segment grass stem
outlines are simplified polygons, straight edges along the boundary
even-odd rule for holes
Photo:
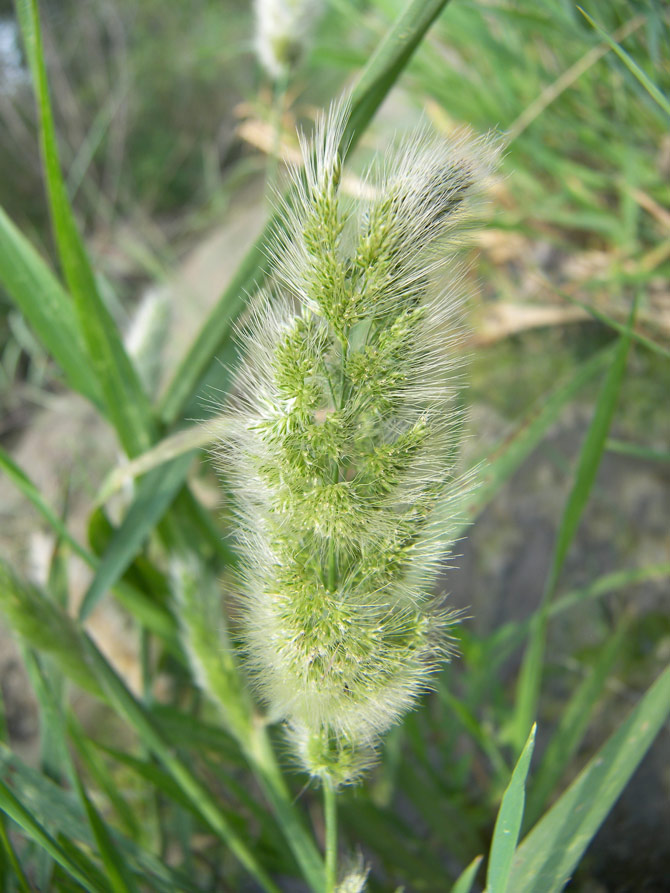
[[[335,788],[331,780],[326,777],[323,782],[325,829],[325,866],[326,880],[325,889],[326,893],[334,893],[336,887],[337,873],[337,813]]]

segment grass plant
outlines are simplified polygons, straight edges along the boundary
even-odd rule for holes
[[[606,571],[568,573],[590,508],[600,499],[607,457],[658,470],[668,461],[666,417],[659,411],[668,361],[659,297],[669,269],[667,204],[668,24],[660,5],[593,2],[583,12],[560,1],[467,4],[456,0],[336,0],[310,23],[311,48],[289,46],[267,67],[281,99],[268,178],[276,184],[285,117],[307,107],[299,91],[326,106],[265,226],[159,395],[151,357],[129,349],[109,307],[102,274],[83,234],[77,185],[88,182],[80,164],[66,175],[37,0],[16,0],[16,12],[36,99],[38,135],[57,264],[50,264],[28,230],[0,209],[0,285],[53,371],[53,386],[78,394],[114,432],[122,457],[90,507],[88,544],[7,447],[0,448],[0,468],[54,537],[43,579],[31,582],[15,560],[0,560],[0,608],[18,639],[40,722],[39,752],[31,763],[14,748],[10,711],[0,710],[0,890],[119,891],[265,890],[550,893],[581,884],[578,864],[670,716],[667,619],[654,607],[636,609],[633,587],[668,585],[669,563],[641,551]],[[550,567],[526,616],[486,629],[466,620],[456,628],[439,595],[444,558],[469,527],[499,507],[558,422],[576,408],[588,419],[575,461],[557,457],[565,483]],[[481,284],[454,261],[464,208],[492,164],[486,142],[452,137],[455,121],[480,134],[496,128],[508,133],[488,228],[478,233]],[[528,333],[520,326],[491,341],[462,296],[480,288],[482,313],[497,304],[518,311],[519,293],[585,316]],[[388,98],[394,114],[400,92],[408,109],[424,108],[431,122],[411,130],[361,177],[362,197],[348,195],[345,174],[361,170],[356,150],[375,142],[375,114]],[[112,598],[127,617],[142,681],[134,688],[94,640],[91,616]],[[465,438],[468,400],[488,392],[503,432],[497,445]],[[202,478],[215,478],[213,452],[219,457],[227,505],[224,513],[202,498]],[[72,604],[68,573],[75,557],[90,570],[81,604]],[[572,618],[574,627],[594,623],[588,645],[561,643],[554,631]],[[224,405],[224,423],[196,426],[214,411]],[[121,488],[129,498],[117,517],[110,500]],[[464,388],[465,352],[471,353],[471,388]],[[461,657],[445,667],[455,637]],[[614,706],[613,720],[603,729],[597,719]]]

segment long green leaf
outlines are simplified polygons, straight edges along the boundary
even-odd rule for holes
[[[108,883],[114,893],[138,893],[138,888],[126,867],[124,858],[117,849],[107,827],[89,797],[78,775],[75,778],[78,792],[85,809],[105,870]]]
[[[28,653],[25,661],[40,707],[42,730],[43,769],[50,777],[67,779],[74,785],[83,804],[105,871],[106,878],[113,893],[136,893],[137,889],[124,867],[125,860],[114,844],[108,829],[93,805],[81,781],[67,746],[66,727],[63,710],[63,696],[62,677],[50,666],[48,679],[39,656]]]
[[[81,806],[72,792],[63,789],[39,772],[27,766],[14,754],[0,745],[0,777],[6,779],[16,797],[51,834],[60,833],[63,838],[80,842],[87,850],[95,847],[95,841]],[[163,862],[139,846],[132,840],[113,832],[119,849],[123,852],[124,861],[131,866],[137,865],[138,872],[143,873],[150,889],[166,893],[172,893],[176,890],[190,891],[195,889],[183,875],[166,866]]]
[[[96,498],[97,504],[102,505],[126,483],[177,457],[195,449],[201,449],[225,438],[230,429],[231,421],[229,417],[223,417],[205,426],[191,426],[163,439],[148,451],[132,460],[114,468],[103,483]]]
[[[210,370],[218,371],[217,355],[230,338],[235,320],[244,306],[248,294],[264,280],[269,265],[268,248],[281,222],[278,214],[274,214],[269,219],[263,231],[248,253],[180,365],[165,394],[161,406],[161,418],[169,425],[178,420],[193,397],[199,393]],[[341,148],[343,158],[351,151],[433,22],[449,0],[410,0],[404,11],[386,35],[364,69],[352,94],[351,114]]]
[[[154,788],[195,817],[199,817],[199,813],[191,800],[187,798],[173,778],[153,761],[139,759],[104,745],[98,742],[97,746],[115,760],[127,767]],[[236,776],[226,771],[222,772],[220,763],[209,761],[209,767],[222,781],[227,792],[239,801],[242,805],[261,825],[267,834],[282,840],[268,813],[245,783],[244,779],[237,780]],[[321,890],[322,884],[316,889]],[[284,845],[280,844],[283,850]]]
[[[90,672],[81,644],[80,633],[75,621],[58,605],[33,586],[19,579],[5,563],[0,560],[0,609],[9,619],[12,629],[21,636],[27,645],[52,657],[63,674],[97,697],[104,698],[104,693]]]
[[[99,293],[95,277],[82,243],[68,198],[61,170],[41,37],[37,0],[16,0],[17,14],[31,71],[36,96],[45,176],[55,237],[64,275],[75,306],[81,332],[88,349],[90,364],[95,371],[109,416],[127,453],[134,456],[148,449],[155,436],[150,406],[133,366],[126,353],[114,322]]]
[[[571,295],[551,285],[557,295],[572,304],[579,307],[595,319],[621,334],[630,334],[631,339],[645,348],[670,360],[670,350],[652,339],[637,331],[630,331],[629,327],[602,310]]]
[[[99,566],[98,559],[82,546],[70,533],[51,507],[47,504],[36,486],[25,473],[0,446],[0,468],[39,511],[55,532],[94,570]],[[176,626],[174,619],[170,614],[148,598],[144,593],[120,580],[117,576],[115,593],[124,606],[144,625],[163,639],[173,652],[179,652]]]
[[[651,97],[666,114],[670,115],[670,101],[660,90],[656,85],[621,46],[613,40],[611,36],[588,15],[579,5],[578,9],[591,25],[601,36],[622,61]]]
[[[0,808],[34,840],[57,862],[61,865],[88,890],[92,893],[105,893],[110,889],[104,877],[79,853],[80,858],[74,860],[71,852],[67,852],[47,831],[35,817],[30,810],[21,803],[6,784],[0,778]]]
[[[565,406],[598,374],[611,362],[613,351],[612,347],[607,347],[587,360],[577,368],[570,378],[550,393],[543,396],[512,436],[505,439],[498,448],[493,450],[487,463],[483,468],[481,485],[473,491],[466,504],[467,512],[471,518],[479,514],[544,437],[552,424],[556,422]]]
[[[186,473],[192,462],[195,452],[190,452],[180,456],[146,475],[138,485],[136,495],[126,516],[101,560],[94,577],[82,601],[79,616],[83,620],[88,617],[98,602],[110,588],[114,586],[132,562],[182,486]]]
[[[536,725],[531,730],[527,741],[515,766],[508,786],[503,796],[494,830],[488,864],[486,893],[507,893],[513,860],[523,817],[525,801],[525,787],[535,742]]]
[[[566,768],[577,751],[589,724],[593,709],[601,696],[610,673],[621,651],[628,629],[627,623],[621,623],[615,634],[608,638],[568,703],[546,749],[529,794],[526,816],[526,827],[538,819],[546,801],[559,782]]]
[[[670,577],[670,563],[666,563],[624,570],[602,575],[586,586],[568,592],[554,599],[549,606],[549,619],[557,616],[564,612],[591,600],[595,600],[625,587],[630,587],[651,579],[662,579]],[[522,644],[530,629],[533,617],[520,621],[510,621],[498,629],[487,639],[487,648],[492,656],[494,666],[505,660],[514,650]]]
[[[539,609],[532,621],[530,640],[525,654],[518,681],[514,723],[514,742],[519,748],[526,737],[535,716],[541,685],[547,622],[549,615],[549,609],[567,553],[577,531],[583,511],[588,501],[604,449],[607,436],[616,406],[626,367],[630,338],[630,331],[619,339],[614,357],[598,398],[592,420],[582,446],[570,493],[567,500],[558,530],[551,567],[548,575]]]
[[[164,738],[158,726],[144,706],[135,698],[89,637],[82,633],[82,639],[91,670],[118,713],[134,728],[143,744],[156,755],[190,801],[195,805],[199,814],[219,837],[223,840],[252,877],[256,879],[263,889],[275,893],[279,893],[278,889],[262,868],[251,849],[240,839],[210,792],[193,774],[175,753],[171,743]]]
[[[651,461],[670,462],[670,451],[666,451],[658,450],[632,443],[609,438],[606,443],[606,450],[612,452],[638,459]]]
[[[61,520],[49,505],[44,500],[39,490],[23,470],[19,467],[5,450],[0,447],[0,467],[24,496],[34,505],[52,528],[64,541],[68,543],[75,553],[85,561],[90,564],[94,559],[70,533]]]
[[[370,59],[362,73],[352,93],[351,113],[343,137],[340,149],[344,157],[357,143],[384,99],[406,66],[428,30],[445,7],[449,0],[410,0],[390,31]]]
[[[14,873],[14,877],[18,883],[22,893],[33,893],[32,889],[20,863],[7,833],[5,816],[3,814],[0,818],[0,846],[6,855],[8,863]],[[0,876],[0,881],[4,884],[6,880],[3,872]]]
[[[642,760],[654,739],[670,715],[670,668],[667,668],[653,684],[625,721],[591,760],[573,783],[524,839],[517,850],[510,885],[514,893],[559,893],[568,881],[588,845]]]
[[[90,399],[98,409],[103,409],[102,397],[83,343],[77,320],[69,297],[45,262],[0,207],[0,281],[47,351],[63,370],[67,383],[75,390]]]
[[[84,767],[99,789],[103,791],[109,800],[121,821],[126,832],[131,839],[139,842],[142,837],[142,831],[136,815],[124,797],[117,781],[108,770],[102,758],[90,739],[86,736],[74,715],[71,711],[67,717],[67,725],[69,736]]]
[[[473,885],[480,865],[484,857],[479,855],[469,864],[456,881],[452,888],[451,893],[470,893]]]

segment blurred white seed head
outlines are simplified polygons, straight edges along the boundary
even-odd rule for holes
[[[255,0],[256,28],[255,44],[260,63],[274,80],[284,77],[299,60],[306,48],[318,20],[323,11],[324,5],[323,0]]]
[[[336,888],[336,893],[364,893],[366,888],[369,869],[365,865],[362,856],[358,856],[354,862],[349,867],[345,869],[344,873]]]
[[[466,198],[480,186],[494,155],[488,144],[446,143],[419,129],[368,171],[371,199],[355,207],[340,196],[341,163],[338,151],[349,109],[341,103],[319,122],[313,140],[302,139],[304,172],[294,171],[292,202],[284,208],[286,225],[274,244],[272,286],[259,297],[244,343],[247,354],[232,407],[234,435],[220,454],[237,496],[243,617],[249,667],[272,718],[284,720],[295,755],[309,772],[337,784],[355,780],[368,768],[381,735],[410,709],[450,650],[449,629],[454,619],[432,592],[461,522],[460,506],[470,483],[456,472],[463,418],[460,407],[463,282],[445,240],[464,219]]]

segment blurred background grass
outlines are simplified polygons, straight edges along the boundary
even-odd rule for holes
[[[508,136],[500,171],[468,250],[471,299],[471,420],[468,457],[485,456],[529,424],[550,391],[614,337],[638,297],[637,331],[657,348],[633,345],[607,453],[588,510],[565,570],[561,590],[576,590],[622,569],[641,570],[668,561],[670,553],[670,370],[670,135],[667,116],[571,2],[477,2],[451,1],[365,137],[361,157],[424,116],[443,133],[500,131]],[[226,0],[194,0],[188,4],[141,0],[54,1],[41,3],[48,68],[66,179],[109,309],[125,331],[148,290],[164,289],[174,318],[163,363],[170,370],[199,325],[264,220],[267,152],[295,150],[295,130],[350,82],[403,5],[399,0],[331,0],[306,55],[279,103],[254,59],[251,4]],[[556,527],[597,391],[595,383],[581,392],[534,453],[479,516],[444,586],[472,616],[463,631],[463,658],[446,673],[423,709],[392,734],[369,790],[344,795],[344,839],[373,853],[373,889],[390,889],[380,877],[428,891],[484,849],[506,772],[498,750],[510,744],[510,704],[520,656],[496,649],[506,623],[521,621],[535,610],[550,563]],[[669,658],[668,577],[653,574],[620,587],[615,599],[595,599],[551,627],[546,663],[539,753],[575,691],[608,668],[602,681],[584,694],[583,715],[591,719],[557,780],[569,781]],[[53,486],[62,505],[69,486],[86,515],[102,473],[114,460],[114,445],[98,429],[76,424],[77,409],[59,407],[60,433],[39,414],[63,392],[58,372],[7,297],[0,291],[0,439],[25,457],[24,468],[41,474],[43,437],[52,438]],[[570,889],[586,892],[670,891],[669,737],[666,730],[645,762],[631,790],[604,828]],[[30,87],[11,4],[2,0],[0,15],[0,204],[56,267],[47,215]],[[670,23],[665,3],[592,0],[585,8],[667,95],[670,91]],[[2,549],[28,558],[35,517],[5,505]],[[195,481],[205,505],[218,505],[212,474],[206,468]],[[30,740],[29,700],[17,693],[13,735],[27,723]],[[135,648],[115,657],[131,675],[140,672]],[[106,618],[107,637],[124,638],[123,620]],[[84,454],[90,463],[84,472],[75,457]],[[616,654],[606,648],[618,634]]]
[[[571,310],[563,296],[578,296],[622,320],[631,291],[637,286],[644,292],[640,312],[645,323],[666,333],[670,328],[667,287],[670,223],[667,211],[670,139],[663,112],[572,4],[549,0],[539,3],[453,3],[425,41],[393,98],[380,136],[366,138],[377,145],[423,110],[436,127],[450,132],[462,125],[478,134],[495,128],[509,135],[500,184],[492,204],[495,225],[483,235],[482,286],[487,303],[548,303],[559,308],[552,323]],[[262,176],[265,161],[248,139],[268,147],[271,95],[253,56],[253,22],[249,4],[218,1],[166,5],[155,0],[98,2],[85,4],[44,3],[45,41],[61,148],[69,187],[101,275],[108,278],[113,311],[124,321],[147,284],[167,275],[204,232],[223,220],[230,199],[246,182]],[[10,2],[0,7],[2,42],[0,108],[0,201],[13,220],[52,256],[30,91]],[[401,8],[401,3],[332,0],[289,91],[284,108],[284,130],[293,141],[293,120],[304,121],[365,61],[380,34]],[[588,7],[603,27],[623,39],[624,48],[667,89],[668,27],[662,4],[613,2]],[[2,300],[0,401],[15,409],[25,385],[49,386],[48,364],[23,324]],[[540,359],[536,373],[495,396],[514,414],[524,406],[556,369]],[[492,322],[496,342],[507,324],[513,333],[525,325],[522,311],[509,320]],[[560,337],[554,359],[561,361]]]

